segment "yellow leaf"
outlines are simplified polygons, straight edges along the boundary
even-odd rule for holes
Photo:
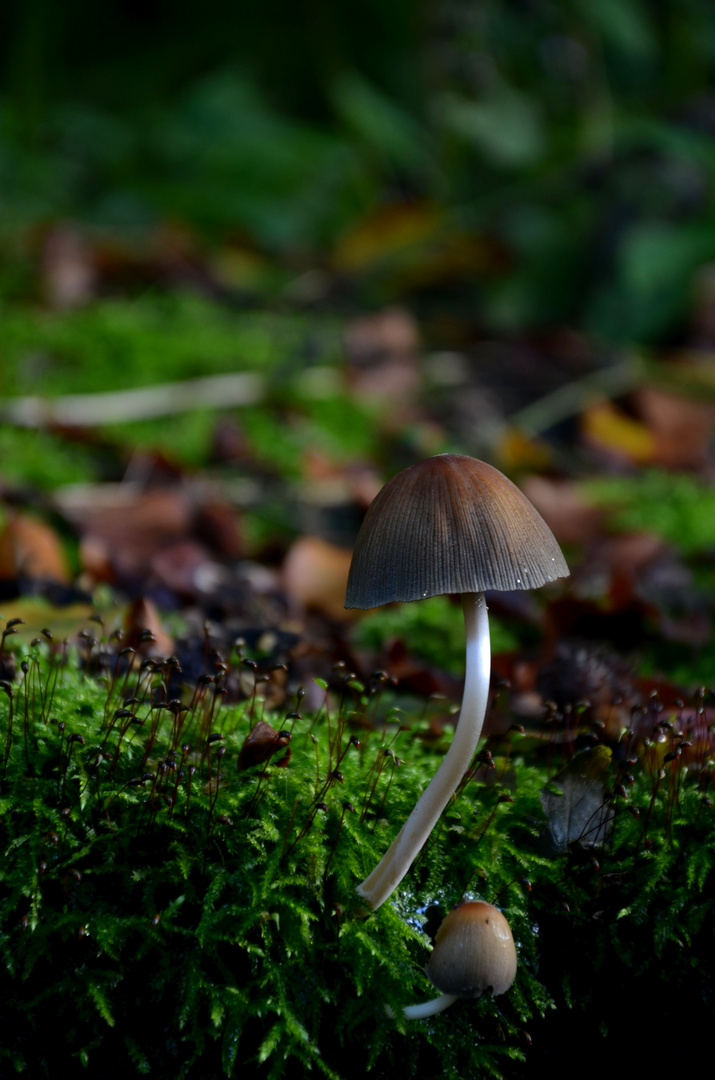
[[[583,433],[586,439],[637,464],[644,464],[653,461],[655,449],[655,439],[648,427],[641,422],[631,417],[610,402],[605,401],[588,408],[583,414],[581,424]]]

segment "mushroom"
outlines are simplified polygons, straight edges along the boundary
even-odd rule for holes
[[[471,763],[482,729],[489,689],[490,651],[485,589],[501,591],[535,588],[570,573],[551,530],[519,489],[494,467],[469,456],[446,454],[430,458],[399,472],[379,492],[367,512],[356,541],[347,587],[345,607],[367,609],[398,601],[412,601],[440,594],[461,593],[466,633],[466,663],[464,695],[458,724],[450,747],[436,773],[382,859],[357,890],[377,910],[403,879]]]
[[[505,917],[496,907],[483,901],[470,901],[460,904],[448,913],[437,932],[433,950],[425,969],[428,976],[435,987],[443,992],[439,997],[429,1001],[404,1007],[404,1015],[409,1019],[422,1019],[443,1011],[459,997],[476,998],[488,990],[495,996],[506,992],[514,982],[517,964],[516,951],[510,927]]]

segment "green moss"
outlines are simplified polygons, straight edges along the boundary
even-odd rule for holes
[[[8,305],[2,310],[3,340],[0,353],[6,397],[38,394],[48,400],[64,394],[110,392],[214,375],[250,371],[265,379],[263,399],[258,405],[244,405],[237,411],[257,460],[290,478],[299,476],[303,451],[318,448],[339,459],[368,452],[375,440],[373,411],[347,399],[339,379],[331,375],[340,356],[339,337],[333,318],[281,313],[236,312],[190,295],[147,294],[135,300],[105,299],[78,311],[56,311]],[[69,444],[63,435],[5,428],[0,437],[4,473],[12,480],[48,488],[69,482],[100,479],[102,467],[118,468],[108,450],[106,463],[95,447]],[[96,425],[117,448],[117,458],[124,446],[157,448],[190,465],[206,464],[217,419],[216,409],[198,409],[173,415],[170,422],[152,420]],[[318,370],[305,365],[308,355],[318,363]]]
[[[697,960],[713,953],[713,813],[700,792],[704,749],[687,770],[680,755],[662,756],[679,738],[671,731],[636,764],[602,764],[603,800],[616,817],[605,849],[574,848],[558,858],[548,854],[559,805],[546,820],[539,792],[555,768],[517,755],[518,742],[494,758],[495,770],[478,772],[449,809],[393,901],[371,914],[363,909],[354,887],[375,864],[435,769],[439,748],[421,741],[419,725],[396,734],[361,727],[367,705],[358,688],[340,716],[333,701],[317,716],[276,718],[274,726],[292,728],[291,759],[284,768],[271,761],[237,772],[237,756],[251,725],[250,705],[224,709],[213,685],[185,693],[187,712],[165,709],[167,665],[116,675],[112,658],[102,682],[82,678],[76,655],[61,667],[31,651],[19,678],[0,695],[0,844],[0,979],[7,1036],[0,1047],[0,1071],[47,1077],[74,1059],[96,1076],[112,1066],[161,1077],[303,1077],[307,1071],[338,1078],[517,1076],[545,1058],[551,1008],[558,1004],[558,1025],[586,1041],[600,1030],[619,1032],[621,991],[649,988],[628,1013],[627,1021],[676,987],[681,1008],[696,1022],[713,991],[712,966]],[[519,952],[518,978],[508,996],[459,1002],[431,1021],[407,1022],[399,1007],[434,994],[422,971],[438,917],[466,894],[499,903],[510,920]]]
[[[30,484],[44,490],[52,490],[65,484],[99,479],[101,467],[101,457],[95,447],[74,444],[49,432],[36,429],[17,429],[0,424],[0,457],[3,477],[6,481],[20,485]]]
[[[585,494],[597,504],[606,508],[615,527],[624,531],[646,531],[655,533],[672,543],[684,554],[691,554],[715,547],[715,489],[689,474],[668,472],[652,469],[631,477],[613,477],[590,480],[582,485]]]
[[[39,394],[48,400],[64,394],[110,392],[214,375],[250,371],[266,380],[260,402],[241,406],[237,412],[256,460],[291,479],[300,477],[304,452],[319,450],[337,462],[369,454],[374,447],[376,408],[353,401],[340,380],[338,364],[341,355],[337,328],[333,318],[280,313],[235,312],[189,295],[148,294],[132,301],[116,299],[99,301],[84,310],[62,312],[7,305],[3,311],[3,339],[0,356],[5,379],[4,392],[8,397]],[[4,473],[12,480],[50,488],[67,482],[99,479],[103,462],[95,447],[68,444],[65,438],[49,432],[24,431],[5,427],[0,437]],[[217,418],[216,409],[197,409],[172,416],[170,422],[155,419],[98,425],[113,445],[160,449],[186,464],[204,464],[208,459]]]
[[[274,313],[236,312],[189,294],[148,294],[136,299],[107,299],[77,311],[56,311],[7,305],[2,310],[3,326],[2,358],[6,381],[3,393],[13,395],[41,393],[48,397],[70,393],[107,392],[242,370],[256,370],[269,373],[286,364],[285,358],[303,354],[308,334],[312,345],[335,350],[330,320],[316,327],[315,318]]]

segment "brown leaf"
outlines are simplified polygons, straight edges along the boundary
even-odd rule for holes
[[[613,458],[639,464],[653,462],[656,444],[654,436],[646,424],[630,416],[610,401],[604,401],[586,408],[581,419],[581,428],[585,442]]]
[[[174,652],[174,643],[172,637],[164,631],[156,607],[152,601],[147,598],[141,597],[135,601],[128,610],[125,623],[127,634],[125,641],[125,645],[134,649],[142,655],[167,657]]]
[[[36,579],[50,579],[65,583],[71,580],[70,570],[60,537],[53,527],[39,519],[17,510],[10,510],[6,524],[0,533],[0,577],[11,579],[21,575]]]
[[[206,547],[190,538],[169,545],[156,552],[151,558],[151,571],[161,582],[174,592],[188,600],[195,600],[202,594],[213,591],[213,586],[220,583],[224,568],[212,561]]]
[[[342,620],[350,618],[344,607],[346,584],[352,556],[350,551],[332,544],[316,536],[302,536],[292,545],[286,556],[282,570],[284,586],[294,602],[305,608],[317,609],[332,618]]]
[[[111,580],[127,578],[142,578],[150,572],[153,558],[192,532],[193,506],[180,488],[167,488],[138,492],[129,485],[96,485],[84,492],[76,491],[62,501],[62,510],[82,534],[80,549],[84,570],[95,580]]]
[[[132,533],[161,540],[166,537],[189,532],[192,513],[187,497],[179,488],[161,488],[138,492],[132,485],[115,484],[92,485],[85,489],[74,489],[62,499],[62,508],[66,515],[81,529],[98,534],[112,540],[119,532],[130,537]]]
[[[84,583],[88,588],[101,583],[114,583],[116,578],[111,556],[111,548],[109,542],[98,535],[90,533],[80,539],[79,550],[79,559]]]
[[[603,519],[602,511],[585,503],[573,482],[532,475],[521,482],[520,487],[548,524],[560,544],[584,544],[595,537]]]
[[[197,537],[208,545],[213,552],[222,557],[233,560],[241,559],[244,554],[244,547],[239,514],[230,504],[218,499],[210,499],[199,504],[194,515],[194,531]]]
[[[598,538],[590,547],[583,561],[574,573],[572,589],[574,596],[586,598],[601,597],[599,607],[602,614],[609,612],[624,612],[629,609],[638,608],[642,613],[648,611],[654,614],[654,608],[639,592],[637,585],[649,564],[669,550],[663,540],[649,533],[630,533]]]
[[[237,770],[242,771],[254,765],[262,763],[270,759],[277,750],[288,748],[287,753],[282,759],[275,763],[279,767],[283,767],[288,764],[291,753],[289,746],[290,736],[281,734],[265,721],[259,720],[244,741],[241,748],[237,764]]]
[[[652,460],[656,463],[669,468],[697,468],[707,460],[715,416],[715,409],[712,405],[684,398],[653,387],[642,387],[633,395],[636,407],[651,433],[654,442]]]

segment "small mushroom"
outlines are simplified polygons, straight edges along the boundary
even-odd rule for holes
[[[459,997],[475,998],[489,990],[495,997],[508,991],[515,979],[517,963],[516,951],[510,927],[504,915],[492,905],[482,901],[470,901],[460,904],[447,914],[437,933],[433,950],[425,970],[435,987],[443,992],[439,997],[429,1001],[405,1007],[403,1011],[407,1019],[421,1019],[436,1014],[449,1006]]]
[[[393,892],[410,867],[471,763],[481,732],[489,693],[490,651],[485,590],[507,591],[534,588],[570,574],[554,535],[526,497],[498,470],[479,460],[463,455],[446,454],[427,459],[398,473],[381,489],[367,512],[356,541],[347,587],[345,607],[368,609],[396,601],[412,601],[440,594],[461,593],[466,633],[465,687],[460,717],[452,743],[440,767],[385,855],[357,890],[376,910]]]

